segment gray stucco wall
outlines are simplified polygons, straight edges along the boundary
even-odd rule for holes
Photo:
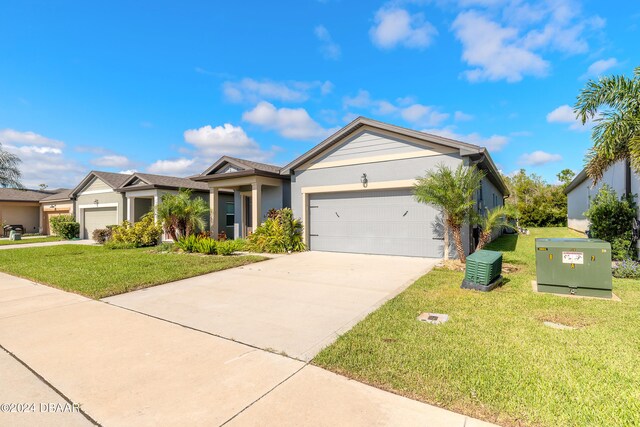
[[[568,193],[568,227],[580,231],[586,231],[589,227],[589,223],[583,213],[590,207],[590,201],[598,192],[605,183],[613,188],[619,196],[625,193],[625,184],[626,174],[624,160],[617,163],[605,172],[602,179],[592,188],[593,181],[588,178]],[[632,178],[632,192],[638,194],[633,190],[634,182],[638,188],[638,177],[637,175]]]
[[[266,186],[262,185],[261,212],[260,223],[264,221],[269,210],[272,209],[281,209],[283,206],[283,191],[282,187]]]

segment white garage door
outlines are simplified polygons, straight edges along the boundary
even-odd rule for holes
[[[115,225],[118,223],[117,218],[117,207],[113,207],[109,208],[93,208],[84,210],[84,223],[83,238],[91,239],[92,233],[95,229],[104,228],[108,225]]]
[[[435,209],[425,204],[416,202],[408,188],[404,190],[373,191],[315,194],[309,196],[309,246],[311,250],[373,254],[432,257],[442,257],[443,241],[434,237],[440,234],[435,232],[437,213]]]

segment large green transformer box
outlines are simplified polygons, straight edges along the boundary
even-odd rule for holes
[[[537,238],[536,243],[536,260],[537,284],[539,292],[607,298],[612,298],[611,247],[609,243],[598,239],[574,238]]]

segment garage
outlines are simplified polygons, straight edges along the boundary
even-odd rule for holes
[[[117,207],[105,207],[103,208],[93,208],[84,210],[84,221],[83,238],[91,238],[92,234],[95,229],[106,228],[106,226],[118,224],[117,215]]]
[[[433,228],[436,221],[437,212],[433,207],[415,201],[410,189],[363,191],[309,194],[309,246],[311,250],[356,253],[427,257],[441,257],[443,241],[436,237]]]

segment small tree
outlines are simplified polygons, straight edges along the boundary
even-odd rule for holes
[[[174,241],[176,241],[183,236],[188,236],[193,233],[205,229],[205,218],[209,211],[209,208],[206,201],[199,197],[191,198],[191,191],[182,189],[178,194],[163,194],[161,203],[157,207],[158,220]]]
[[[584,213],[590,222],[590,232],[592,237],[605,240],[611,243],[612,247],[612,255],[614,259],[622,259],[632,256],[632,232],[633,222],[637,214],[637,207],[634,199],[635,195],[618,197],[615,191],[607,185],[604,185],[591,202],[589,209]]]
[[[462,225],[471,219],[476,202],[473,196],[478,189],[485,174],[474,166],[468,167],[461,164],[454,170],[443,164],[438,164],[434,170],[428,171],[424,177],[419,178],[413,189],[414,195],[417,201],[434,205],[440,209],[444,217],[444,260],[449,259],[449,231],[453,235],[455,247],[459,258],[462,262],[466,262],[466,257],[462,240]]]
[[[504,227],[509,228],[513,228],[508,219],[513,217],[514,213],[512,208],[505,206],[498,206],[491,210],[487,209],[485,215],[479,217],[477,221],[481,230],[476,250],[484,249],[482,248],[490,242],[494,231]]]
[[[0,142],[0,187],[9,187],[22,188],[22,185],[20,181],[21,175],[19,167],[21,161],[19,157],[2,149],[2,145]]]

